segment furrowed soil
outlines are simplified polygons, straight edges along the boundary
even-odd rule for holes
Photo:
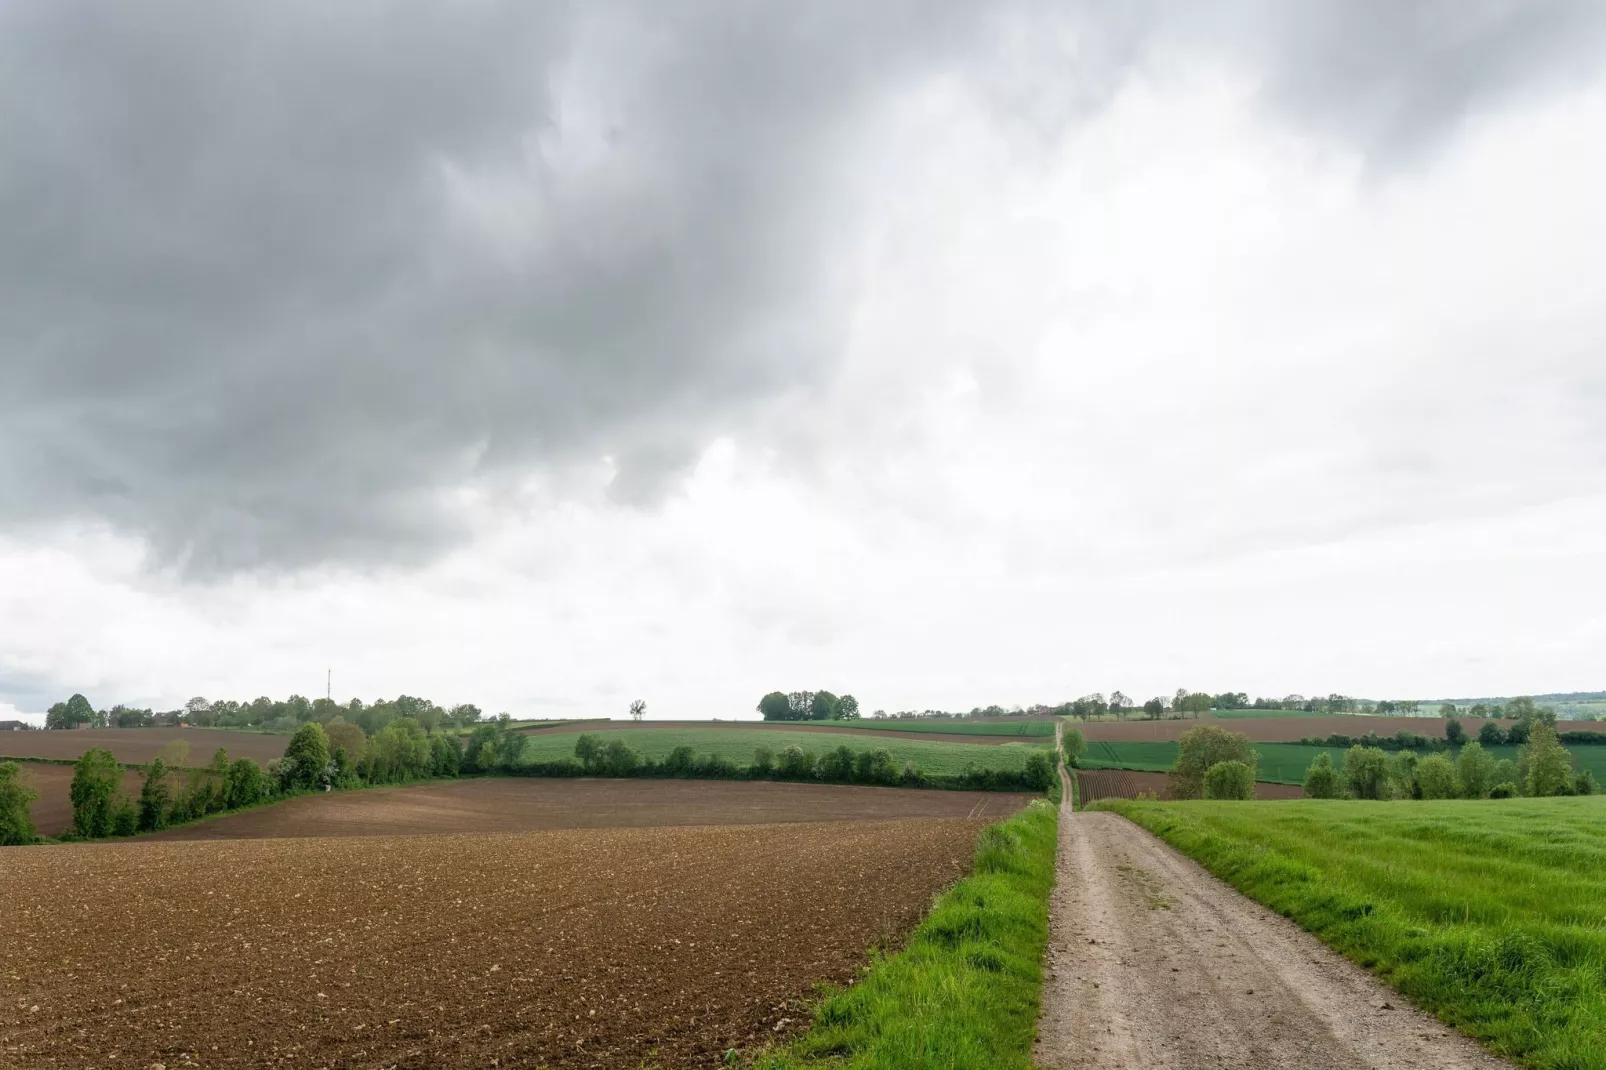
[[[189,744],[189,754],[184,765],[205,766],[218,748],[226,748],[231,759],[249,757],[261,764],[282,757],[290,739],[287,735],[221,730],[165,727],[161,728],[98,729],[13,732],[0,736],[0,757],[67,758],[76,759],[92,748],[108,749],[122,763],[147,764],[174,741],[181,740]]]
[[[0,876],[0,1065],[10,1068],[205,1067],[712,1067],[724,1051],[783,1037],[808,1023],[802,1006],[819,982],[848,983],[872,946],[895,944],[919,921],[935,894],[966,871],[983,820],[964,818],[768,826],[585,830],[503,834],[185,843],[131,842],[3,849]]]
[[[1023,808],[1034,795],[784,783],[630,779],[484,778],[298,797],[278,804],[164,831],[145,839],[181,840],[394,835],[580,828],[756,824],[935,817],[1001,819]]]
[[[72,815],[70,788],[74,770],[72,766],[21,762],[23,784],[39,792],[39,797],[30,805],[30,814],[39,835],[51,837],[59,836],[71,827]],[[126,771],[120,787],[123,792],[137,799],[143,780],[143,775],[135,771]]]
[[[1047,746],[1050,737],[927,732],[913,732],[905,730],[842,727],[804,722],[746,721],[716,722],[684,721],[654,721],[648,722],[592,721],[553,725],[525,730],[528,735],[559,735],[595,732],[671,730],[699,729],[713,731],[750,730],[809,733],[823,735],[890,738],[906,742],[948,742],[986,745],[1029,742]]]
[[[1046,1068],[1217,1070],[1222,1067],[1317,1070],[1509,1070],[1510,1064],[1492,1057],[1287,920],[1243,896],[1155,837],[1116,813],[1062,813],[1058,883],[1055,888],[1036,1061]]]
[[[1127,742],[1140,741],[1177,741],[1188,729],[1200,724],[1210,724],[1244,735],[1254,742],[1297,742],[1304,738],[1339,734],[1360,737],[1372,731],[1381,736],[1393,735],[1403,729],[1426,736],[1442,737],[1446,721],[1442,718],[1337,715],[1324,717],[1217,718],[1210,716],[1176,720],[1091,722],[1080,726],[1089,741]],[[1558,731],[1606,731],[1606,722],[1559,722]],[[1469,737],[1475,739],[1484,720],[1474,718],[1459,718]],[[1505,729],[1509,729],[1513,721],[1497,721]]]
[[[1139,792],[1156,793],[1160,800],[1171,800],[1169,774],[1121,770],[1078,770],[1073,773],[1077,779],[1078,797],[1082,805],[1106,798],[1137,799]],[[1255,785],[1255,799],[1294,799],[1304,797],[1300,786],[1260,782]]]

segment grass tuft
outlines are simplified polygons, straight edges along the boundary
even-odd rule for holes
[[[1010,819],[988,828],[979,836],[973,874],[942,895],[902,952],[874,963],[860,982],[821,1001],[810,1030],[784,1049],[760,1054],[753,1065],[759,1070],[798,1070],[826,1065],[861,1070],[1030,1070],[1042,979],[1041,964],[1047,941],[1049,897],[1054,881],[1058,810],[1041,799]]]

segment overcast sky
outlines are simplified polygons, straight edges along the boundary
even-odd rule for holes
[[[885,3],[261,3],[20,1],[0,10],[0,717],[83,692],[98,706],[321,693],[331,667],[336,698],[416,694],[525,715],[618,715],[639,695],[653,717],[746,717],[766,689],[854,692],[867,710],[1051,702],[1118,688],[1139,699],[1179,688],[1419,697],[1606,688],[1606,5],[1589,0]]]

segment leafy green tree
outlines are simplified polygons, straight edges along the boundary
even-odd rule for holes
[[[754,758],[750,770],[750,774],[755,777],[767,777],[774,771],[775,763],[775,757],[773,752],[769,747],[760,746],[754,750]]]
[[[1440,716],[1449,719],[1457,718],[1460,710],[1452,703],[1445,703],[1441,705],[1439,712]]]
[[[1055,782],[1056,770],[1047,753],[1035,751],[1026,758],[1023,767],[1023,780],[1028,788],[1038,791],[1045,791]],[[889,755],[886,764],[891,767],[891,760]]]
[[[86,752],[75,765],[75,770],[70,789],[70,796],[73,808],[73,830],[76,835],[88,838],[103,837],[111,833],[114,801],[123,773],[121,765],[109,750],[95,748]]]
[[[1506,740],[1508,744],[1520,746],[1527,743],[1534,723],[1529,720],[1520,720],[1510,726],[1506,734]]]
[[[1214,725],[1200,725],[1189,730],[1180,738],[1178,756],[1170,772],[1171,795],[1177,799],[1196,799],[1202,796],[1205,773],[1214,765],[1224,762],[1239,761],[1251,770],[1251,784],[1258,766],[1258,756],[1246,736],[1226,730]]]
[[[644,700],[638,698],[632,701],[629,706],[629,713],[633,721],[639,722],[643,719],[647,706]]]
[[[1214,800],[1248,800],[1253,798],[1256,769],[1243,761],[1228,760],[1215,763],[1207,769],[1203,783],[1203,798]]]
[[[795,744],[789,744],[780,751],[777,761],[777,770],[781,775],[791,779],[801,779],[809,777],[813,773],[815,762],[814,755]]]
[[[1573,794],[1583,796],[1598,794],[1599,786],[1591,770],[1584,769],[1578,772],[1574,778],[1573,789]]]
[[[147,766],[145,779],[140,792],[138,826],[141,831],[153,831],[167,826],[171,801],[171,790],[166,780],[167,770],[163,761],[158,756]]]
[[[480,708],[473,704],[464,703],[452,706],[447,712],[448,720],[462,728],[470,727],[482,718],[483,714]]]
[[[1512,719],[1521,721],[1533,720],[1537,712],[1537,708],[1532,698],[1527,696],[1521,696],[1512,699],[1506,706],[1506,716]]]
[[[857,720],[861,718],[859,702],[852,694],[843,694],[838,701],[837,718],[845,720]]]
[[[1447,756],[1441,753],[1434,753],[1419,761],[1416,770],[1416,782],[1421,798],[1425,800],[1449,799],[1458,796],[1456,770],[1455,766]]]
[[[286,748],[282,768],[286,789],[311,789],[319,786],[330,759],[329,739],[323,726],[315,722],[310,722],[297,729]]]
[[[430,774],[437,777],[456,777],[460,773],[463,755],[462,740],[456,735],[436,734],[429,737],[430,759]]]
[[[1478,741],[1485,747],[1505,745],[1507,736],[1496,721],[1487,720],[1479,726]]]
[[[855,756],[853,751],[845,745],[840,745],[836,748],[826,751],[820,758],[815,771],[820,779],[836,782],[851,780],[853,776]]]
[[[1479,799],[1486,798],[1494,783],[1495,760],[1478,741],[1470,741],[1461,748],[1456,760],[1456,774],[1459,794],[1464,798]]]
[[[30,804],[38,797],[38,793],[21,780],[21,765],[12,761],[0,762],[0,846],[10,846],[30,844],[36,840],[36,831],[30,815]]]
[[[230,762],[225,783],[225,799],[227,808],[234,809],[256,804],[270,795],[270,786],[268,778],[260,766],[251,758],[241,758]]]
[[[111,821],[111,835],[120,836],[132,836],[138,831],[139,810],[134,800],[121,793],[115,798]]]
[[[612,777],[627,777],[632,775],[641,764],[641,755],[621,739],[616,738],[609,741],[603,749],[601,759],[601,764],[604,775]]]
[[[1510,787],[1512,796],[1521,793],[1522,778],[1516,762],[1510,758],[1496,761],[1492,776],[1491,793],[1493,798],[1494,789],[1503,785]]]
[[[574,749],[575,756],[580,762],[587,772],[595,772],[600,762],[603,749],[603,742],[599,736],[589,733],[581,733],[577,740]]]
[[[1572,756],[1560,744],[1555,729],[1542,721],[1535,720],[1532,725],[1528,741],[1519,757],[1519,766],[1526,769],[1525,787],[1527,796],[1538,797],[1571,794],[1573,785]]]
[[[1459,720],[1452,717],[1446,721],[1445,738],[1452,747],[1460,747],[1467,741],[1467,735]]]
[[[348,723],[342,719],[331,722],[324,726],[331,754],[338,750],[345,750],[349,761],[356,762],[362,758],[366,745],[366,735],[359,725]]]
[[[1154,697],[1144,703],[1142,708],[1147,718],[1153,720],[1158,720],[1164,713],[1166,704],[1164,699],[1159,697]]]
[[[662,761],[663,768],[670,776],[681,778],[689,776],[695,767],[696,761],[696,754],[693,748],[688,745],[678,745],[669,752]]]
[[[814,697],[814,692],[804,690],[788,693],[788,699],[790,710],[790,719],[800,721],[810,719]]]
[[[809,718],[813,720],[824,720],[835,719],[838,710],[839,702],[838,697],[827,691],[819,691],[814,693],[809,706]]]
[[[1068,725],[1062,725],[1061,732],[1061,748],[1066,764],[1074,768],[1078,765],[1078,761],[1086,746],[1084,734],[1080,728]]]
[[[792,719],[790,702],[786,693],[775,691],[764,695],[758,703],[757,710],[766,721],[787,721]]]
[[[431,739],[416,720],[410,717],[400,717],[391,721],[368,741],[364,761],[366,777],[370,783],[396,783],[431,775]],[[498,751],[504,761],[506,755],[501,753],[503,740],[499,739]]]
[[[855,764],[855,778],[861,782],[872,784],[891,784],[896,782],[899,772],[889,752],[882,747],[859,752]],[[1044,766],[1046,776],[1048,767],[1047,759],[1038,753],[1028,758],[1028,767],[1031,763],[1031,757],[1040,758]]]
[[[1357,745],[1350,748],[1343,761],[1342,774],[1349,794],[1356,799],[1384,799],[1389,791],[1387,756],[1381,749]]]
[[[1334,768],[1330,755],[1323,750],[1308,767],[1304,780],[1303,791],[1306,798],[1330,799],[1339,798],[1342,794],[1338,771]]]

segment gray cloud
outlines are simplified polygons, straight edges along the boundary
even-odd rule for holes
[[[619,497],[649,502],[719,426],[772,396],[829,376],[849,303],[836,265],[856,225],[853,141],[882,98],[928,75],[952,70],[994,89],[997,106],[1074,110],[1101,99],[1159,46],[1209,49],[1259,72],[1272,107],[1379,154],[1401,155],[1510,91],[1563,76],[1600,38],[1599,4],[1321,4],[1149,5],[1114,17],[1013,4],[979,15],[972,5],[818,4],[788,6],[470,3],[434,5],[156,3],[130,7],[49,0],[0,10],[0,448],[0,525],[91,517],[146,538],[156,557],[196,573],[428,557],[464,533],[453,489],[540,466],[615,457]],[[1009,47],[1052,19],[1068,19],[1080,47],[1032,51],[1039,78],[1014,78]]]

